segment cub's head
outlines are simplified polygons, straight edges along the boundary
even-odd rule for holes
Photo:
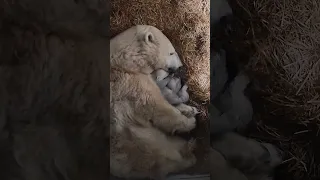
[[[139,25],[132,27],[113,38],[110,43],[111,65],[113,67],[121,68],[127,71],[132,72],[138,72],[148,74],[152,73],[155,69],[163,69],[167,71],[174,71],[181,67],[182,63],[179,57],[172,44],[166,36],[158,29],[152,26],[142,25]]]

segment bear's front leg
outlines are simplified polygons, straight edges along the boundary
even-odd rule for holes
[[[197,115],[198,113],[199,115],[199,112],[196,107],[190,106],[183,103],[180,104],[176,106],[175,107],[184,115],[188,117],[193,117]]]
[[[188,117],[182,114],[179,109],[178,109],[170,104],[162,97],[154,101],[155,103],[154,111],[153,116],[151,120],[154,126],[157,127],[162,130],[169,133],[182,132],[188,132],[195,128],[196,126],[196,121],[195,117]]]

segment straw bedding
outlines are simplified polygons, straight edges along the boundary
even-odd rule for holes
[[[250,52],[252,56],[246,63],[248,72],[252,73],[257,86],[253,88],[253,101],[256,113],[255,116],[256,123],[251,130],[252,136],[278,144],[286,153],[286,160],[279,172],[284,175],[283,179],[318,179],[320,176],[320,158],[318,145],[320,141],[319,135],[320,115],[319,77],[320,65],[319,59],[320,35],[320,1],[308,0],[284,0],[280,1],[274,0],[231,0],[237,17],[242,17],[239,19],[243,34],[238,34],[237,37],[242,36],[240,41],[236,41],[244,48],[239,52],[246,53]]]

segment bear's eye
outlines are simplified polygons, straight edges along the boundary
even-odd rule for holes
[[[154,39],[152,34],[148,34],[148,36],[147,37],[149,42],[154,42]]]
[[[168,54],[171,56],[175,54],[173,53]]]

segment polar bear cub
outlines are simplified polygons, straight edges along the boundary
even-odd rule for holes
[[[162,69],[161,69],[154,71],[152,74],[153,78],[156,82],[166,100],[171,104],[173,105],[177,105],[182,103],[186,103],[189,99],[189,95],[187,91],[188,87],[186,84],[182,86],[181,81],[181,79],[177,77],[173,77],[167,72]]]

